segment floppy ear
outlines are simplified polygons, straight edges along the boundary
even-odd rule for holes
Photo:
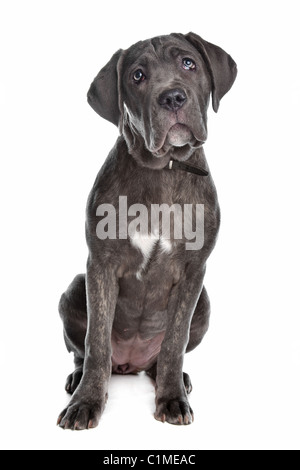
[[[229,54],[228,54],[219,47],[204,40],[199,36],[191,32],[184,36],[200,53],[205,62],[209,72],[212,84],[212,102],[213,110],[217,113],[221,98],[229,91],[235,80],[237,73],[237,68],[236,64]]]
[[[114,54],[110,60],[100,71],[93,81],[87,94],[88,102],[91,106],[100,116],[118,126],[120,116],[118,92],[118,63],[123,51],[120,49]]]

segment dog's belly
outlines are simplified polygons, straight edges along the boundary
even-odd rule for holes
[[[161,344],[164,338],[167,325],[167,310],[169,297],[173,286],[173,277],[169,275],[162,269],[157,272],[150,271],[145,277],[143,281],[138,280],[134,272],[130,275],[125,277],[120,280],[120,289],[115,314],[112,332],[112,360],[113,372],[123,374],[136,372],[149,369],[155,362],[161,348]]]
[[[112,369],[114,373],[123,374],[136,373],[140,371],[149,369],[154,364],[159,353],[165,332],[162,332],[153,337],[147,338],[142,338],[139,333],[137,333],[129,339],[124,339],[113,330],[112,337]]]

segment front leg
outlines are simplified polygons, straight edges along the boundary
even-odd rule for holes
[[[172,424],[190,424],[194,419],[193,412],[188,401],[186,388],[183,379],[183,373],[182,369],[184,356],[189,339],[190,325],[193,314],[203,287],[204,269],[196,274],[190,268],[185,276],[173,289],[168,306],[168,319],[167,328],[157,363],[156,390],[156,407],[155,418],[163,422],[167,421]]]
[[[85,342],[85,355],[82,380],[72,397],[67,408],[63,410],[58,419],[58,424],[65,429],[74,429],[79,430],[89,428],[96,427],[103,412],[107,398],[107,393],[109,380],[111,373],[111,336],[112,326],[118,293],[118,284],[115,272],[110,266],[103,267],[99,262],[88,262],[87,269],[87,303],[88,321],[87,332]]]

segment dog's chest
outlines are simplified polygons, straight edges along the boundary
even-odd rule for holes
[[[141,280],[143,276],[150,264],[155,255],[158,254],[171,253],[172,249],[172,241],[156,234],[141,234],[137,232],[130,238],[130,242],[132,246],[141,253],[142,257],[142,261],[139,266],[136,275],[137,279]]]

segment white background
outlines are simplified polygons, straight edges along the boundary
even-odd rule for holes
[[[97,1],[88,0],[32,1],[3,0],[0,5],[0,18],[1,208],[1,432],[0,447],[7,449],[299,449],[299,349],[299,110],[299,13],[297,1],[215,1],[211,0],[159,1]],[[154,388],[146,376],[112,377],[109,401],[99,427],[94,430],[79,432],[63,431],[55,425],[58,414],[66,405],[68,398],[64,391],[64,380],[72,368],[72,359],[65,349],[57,306],[60,295],[76,273],[84,271],[87,253],[84,232],[86,198],[99,168],[118,135],[117,128],[101,119],[86,103],[86,93],[92,79],[118,48],[126,48],[136,41],[161,34],[193,31],[228,51],[238,64],[238,78],[231,91],[222,100],[218,114],[209,113],[209,139],[206,145],[206,153],[218,191],[222,212],[222,226],[217,246],[208,263],[206,285],[212,301],[212,317],[210,329],[202,345],[186,358],[184,369],[191,375],[194,388],[190,398],[196,421],[190,426],[178,427],[154,421]]]

